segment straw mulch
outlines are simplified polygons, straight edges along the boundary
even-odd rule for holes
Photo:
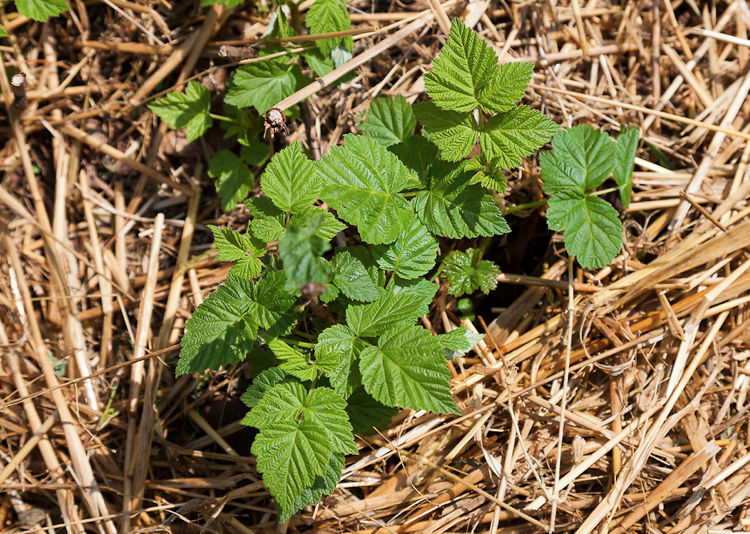
[[[750,524],[749,332],[750,270],[748,73],[750,10],[745,2],[641,1],[477,2],[349,3],[355,29],[381,29],[355,38],[355,58],[418,16],[429,24],[357,68],[355,81],[310,97],[287,139],[276,139],[276,150],[295,139],[321,154],[356,127],[355,115],[366,108],[374,94],[404,94],[413,101],[424,96],[423,71],[443,44],[448,19],[459,15],[497,49],[502,61],[535,61],[535,78],[525,101],[566,126],[587,122],[615,135],[622,124],[639,127],[644,135],[636,166],[634,201],[625,214],[627,243],[613,265],[595,273],[568,267],[560,238],[549,239],[537,211],[518,212],[509,218],[515,232],[489,248],[506,271],[473,325],[490,333],[469,357],[452,363],[453,386],[463,417],[401,412],[385,432],[360,439],[361,455],[349,458],[337,492],[280,526],[249,452],[253,433],[237,423],[244,413],[237,399],[249,381],[247,366],[174,379],[174,365],[184,322],[195,307],[224,280],[228,267],[214,260],[208,223],[243,228],[249,216],[243,207],[223,214],[206,173],[207,158],[227,145],[218,130],[188,147],[182,133],[169,132],[143,105],[156,90],[169,90],[195,74],[220,99],[229,71],[216,50],[262,34],[269,16],[251,7],[196,9],[197,2],[103,1],[71,2],[72,12],[42,25],[6,10],[0,17],[11,36],[1,48],[6,66],[27,74],[26,102],[11,114],[12,90],[3,77],[2,139],[0,322],[0,529],[4,532],[117,532],[232,533],[303,531],[376,533],[521,532],[703,533],[737,531]],[[509,173],[509,206],[542,199],[537,160]],[[439,299],[424,323],[440,333],[458,323],[454,299]]]

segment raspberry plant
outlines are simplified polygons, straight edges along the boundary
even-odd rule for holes
[[[435,280],[439,240],[500,236],[510,230],[492,195],[505,190],[503,170],[513,168],[549,140],[559,127],[538,111],[518,105],[530,80],[534,65],[521,63],[498,65],[495,53],[473,32],[456,19],[447,42],[425,80],[430,101],[410,106],[403,97],[376,99],[361,126],[362,136],[346,135],[342,144],[318,161],[311,161],[296,143],[276,153],[259,180],[263,194],[244,201],[253,218],[244,234],[231,229],[212,227],[220,260],[234,262],[225,284],[198,307],[187,324],[177,371],[180,375],[247,361],[255,378],[242,399],[250,410],[242,422],[260,430],[251,448],[266,485],[278,504],[280,522],[336,487],[346,455],[358,452],[352,433],[368,433],[397,413],[397,407],[450,414],[459,412],[450,391],[447,360],[466,353],[482,338],[463,327],[435,336],[416,321],[426,314],[439,287]],[[626,133],[615,144],[605,134],[589,128],[575,128],[555,135],[553,152],[542,157],[544,188],[550,195],[550,224],[572,238],[571,253],[582,251],[582,264],[611,261],[622,239],[620,222],[590,192],[613,172],[623,197],[629,199],[636,134]],[[451,253],[442,268],[453,294],[493,289],[498,270],[475,250]],[[150,106],[174,127],[187,127],[189,137],[199,136],[211,120],[205,90],[195,83],[184,95],[173,95]],[[239,156],[229,152],[211,171],[227,186],[224,208],[230,208],[252,186],[232,179],[256,155],[247,142]],[[333,248],[330,240],[343,231],[354,245]],[[591,213],[585,231],[565,224]],[[605,234],[607,246],[602,251],[597,241],[581,247],[580,242]],[[467,160],[478,141],[482,153]],[[252,105],[234,98],[227,95],[235,106]],[[423,135],[414,135],[417,118]]]

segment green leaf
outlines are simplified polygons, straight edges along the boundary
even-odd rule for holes
[[[41,22],[46,22],[49,17],[54,17],[69,10],[69,6],[65,0],[16,0],[15,4],[17,9],[20,13],[28,18]]]
[[[577,192],[559,192],[548,201],[547,219],[549,228],[556,231],[564,231],[565,246],[569,254],[576,256],[579,263],[585,268],[601,268],[611,263],[620,251],[623,240],[622,236],[623,228],[619,220],[617,211],[607,202],[597,197],[585,197]]]
[[[257,277],[260,273],[262,269],[262,262],[258,257],[246,256],[237,260],[230,269],[229,274],[237,276],[246,279],[252,279]]]
[[[250,146],[260,142],[258,138],[263,131],[262,118],[253,110],[246,108],[240,108],[230,105],[224,102],[224,113],[228,118],[233,119],[232,122],[224,121],[219,121],[219,125],[221,129],[225,130],[224,140],[236,135],[239,143],[244,146]]]
[[[464,355],[468,352],[478,343],[484,339],[484,335],[470,331],[463,325],[447,333],[438,335],[437,340],[445,350],[447,359],[451,360]]]
[[[447,111],[467,112],[481,106],[483,111],[492,112],[486,105],[494,99],[488,100],[484,93],[497,94],[495,79],[499,70],[497,65],[498,59],[496,54],[478,35],[456,18],[452,23],[448,41],[433,63],[433,70],[424,76],[427,92],[437,106]]]
[[[586,125],[579,125],[556,133],[552,141],[553,151],[540,153],[541,176],[545,193],[552,195],[561,192],[577,192],[582,196],[585,192],[601,185],[609,176],[615,166],[616,158],[614,144],[606,133]]]
[[[267,391],[287,377],[286,373],[276,367],[265,370],[253,378],[252,384],[240,398],[243,403],[250,408],[253,408],[261,399]]]
[[[278,381],[271,387],[265,391],[262,397],[241,421],[243,425],[252,426],[261,430],[272,426],[277,423],[295,422],[305,409],[305,402],[307,391],[302,383],[290,379]]]
[[[256,138],[250,138],[247,145],[241,147],[240,152],[243,161],[249,166],[258,166],[263,164],[270,157],[270,150],[267,144],[260,141]]]
[[[258,257],[263,256],[266,252],[265,247],[253,239],[248,235],[243,235],[236,231],[230,228],[220,228],[208,224],[208,228],[212,231],[218,251],[215,259],[219,261],[235,261],[245,257],[248,254]]]
[[[475,119],[471,112],[461,112],[441,109],[431,102],[424,102],[413,105],[414,113],[424,129],[429,135],[431,140],[441,151],[443,158],[450,161],[457,161],[466,157],[474,148],[479,137],[479,128]]]
[[[379,266],[385,270],[390,270],[399,276],[406,279],[416,278],[429,272],[435,265],[435,260],[438,250],[438,242],[421,222],[416,217],[410,227],[403,232],[394,243],[387,245],[377,245],[372,248],[373,254]]]
[[[315,0],[308,12],[305,21],[306,28],[309,28],[311,34],[318,34],[349,30],[351,26],[350,18],[345,4],[337,0]],[[329,56],[338,45],[351,52],[353,48],[353,41],[351,36],[341,37],[317,40],[316,43],[322,54]]]
[[[186,136],[188,141],[193,141],[201,136],[212,126],[213,122],[210,116],[210,94],[207,88],[195,81],[190,81],[187,86],[184,94],[179,92],[173,92],[162,98],[151,102],[147,107],[155,113],[173,129],[186,128]]]
[[[210,295],[195,311],[185,325],[186,332],[181,341],[182,347],[176,373],[180,375],[191,372],[200,372],[206,369],[216,369],[226,364],[240,362],[254,346],[259,323],[254,303],[254,289],[251,282],[235,277],[229,277],[224,285],[219,287],[216,292]]]
[[[421,314],[424,297],[406,292],[395,294],[387,290],[376,302],[360,305],[352,305],[347,308],[346,317],[348,325],[357,336],[364,337],[373,337],[381,334],[393,326],[401,323],[414,322]]]
[[[426,191],[420,192],[413,201],[414,208],[420,219],[433,234],[446,236],[452,238],[487,236],[494,236],[511,231],[491,197],[485,193],[481,186],[470,183],[474,173],[465,170],[464,162],[452,163],[437,160],[431,166],[426,179]]]
[[[444,262],[442,271],[450,286],[448,292],[453,295],[458,296],[479,290],[487,294],[498,285],[496,278],[502,272],[493,262],[485,260],[481,261],[481,250],[469,248],[466,252],[454,251],[447,256]]]
[[[5,29],[1,26],[0,27],[0,37],[9,37],[9,35]]]
[[[266,252],[265,246],[248,234],[243,235],[236,231],[229,228],[220,228],[208,225],[214,236],[218,252],[215,258],[219,261],[236,261],[229,273],[247,279],[255,278],[259,275],[262,267],[260,259]]]
[[[215,154],[209,163],[208,175],[216,179],[215,188],[221,200],[221,204],[224,211],[230,211],[241,201],[245,198],[254,185],[254,177],[247,165],[237,155],[230,151],[224,150]]]
[[[271,162],[266,168],[260,180],[263,192],[271,198],[275,205],[283,211],[297,213],[310,207],[318,198],[322,185],[322,180],[315,170],[311,161],[303,155],[299,143],[294,143],[276,154]]]
[[[368,276],[363,264],[348,252],[344,251],[336,254],[332,260],[331,265],[333,272],[333,277],[332,282],[350,299],[362,302],[370,302],[376,300],[383,292],[382,288],[376,286]]]
[[[270,349],[280,362],[279,369],[303,381],[309,381],[318,377],[318,369],[313,362],[310,362],[305,356],[283,341],[278,339],[272,339],[267,343]]]
[[[267,274],[255,284],[254,297],[259,326],[266,330],[271,337],[280,337],[286,335],[291,329],[295,322],[294,307],[296,299],[286,288],[287,280],[284,272],[280,271]]]
[[[259,42],[264,42],[270,39],[282,39],[297,35],[297,31],[290,25],[287,14],[289,10],[288,6],[281,6],[281,4],[285,4],[285,2],[278,2],[279,6],[279,9],[274,9],[266,29]]]
[[[303,419],[316,422],[323,426],[327,431],[333,447],[333,451],[345,454],[357,454],[357,448],[352,435],[353,431],[347,415],[345,411],[346,401],[332,389],[324,387],[319,387],[311,390],[306,400]]]
[[[353,428],[354,433],[368,435],[373,434],[373,428],[381,428],[385,427],[389,424],[392,417],[399,413],[399,409],[387,406],[377,401],[360,386],[348,399],[346,411]]]
[[[386,283],[386,277],[385,273],[377,264],[371,251],[367,247],[361,246],[352,246],[339,249],[338,247],[335,251],[348,251],[352,256],[360,261],[364,266],[370,278],[375,285],[379,287],[384,287]]]
[[[397,405],[414,410],[426,410],[437,413],[459,413],[452,398],[448,380],[452,377],[447,367],[444,352],[437,339],[421,326],[400,324],[393,327],[380,336],[376,346],[367,347],[361,352],[360,367],[364,387],[376,400],[388,406]]]
[[[485,91],[481,98],[481,106],[484,111],[496,113],[507,111],[515,107],[515,103],[520,101],[523,97],[533,74],[534,64],[526,62],[513,62],[499,65],[494,74],[491,87]]]
[[[248,199],[244,202],[253,217],[250,227],[254,236],[258,239],[267,243],[278,240],[281,235],[284,231],[284,224],[285,220],[284,213],[274,205],[270,198],[263,196]]]
[[[291,512],[298,497],[315,482],[316,477],[325,474],[333,448],[325,428],[318,423],[304,418],[299,422],[288,421],[275,423],[263,429],[256,437],[252,446],[252,452],[257,458],[257,471],[263,474],[263,481],[283,511]]]
[[[267,391],[243,420],[243,424],[256,427],[262,431],[280,422],[294,422],[300,415],[302,421],[314,422],[325,428],[334,452],[355,454],[357,449],[352,436],[352,429],[345,411],[346,401],[331,388],[314,388],[308,393],[301,383],[294,381],[282,381]]]
[[[326,241],[330,241],[340,232],[346,229],[346,225],[337,220],[333,214],[324,208],[313,206],[294,215],[291,220],[300,226],[304,220],[306,225],[309,220],[320,214],[325,218],[317,231],[317,235]]]
[[[415,312],[416,317],[420,317],[426,315],[439,288],[438,284],[429,281],[423,278],[419,278],[408,280],[402,279],[396,275],[389,280],[388,290],[395,294],[408,294],[420,299],[421,303]]]
[[[501,194],[505,193],[507,184],[503,170],[497,158],[488,162],[482,154],[471,159],[466,162],[466,170],[475,172],[470,183],[479,183],[485,188],[498,191]]]
[[[321,77],[333,71],[337,66],[332,56],[324,56],[319,49],[306,51],[303,55],[309,66],[316,76]],[[337,87],[345,83],[349,83],[356,78],[356,72],[349,72],[332,82],[333,85]]]
[[[279,254],[284,262],[284,267],[290,282],[299,287],[309,282],[316,282],[324,285],[328,283],[330,275],[328,265],[319,257],[331,248],[330,244],[317,234],[324,220],[323,215],[317,214],[303,228],[292,222],[278,242]]]
[[[359,354],[365,347],[364,343],[345,325],[333,325],[319,334],[315,350],[316,359],[329,359],[333,355],[339,358],[335,368],[326,372],[330,382],[336,392],[343,398],[348,398],[356,388],[361,385],[361,376],[359,372],[358,363]]]
[[[207,2],[210,6],[210,4],[215,3],[223,4],[227,10],[238,6],[243,4],[246,0],[203,0],[201,5],[205,5],[204,2]]]
[[[330,154],[316,162],[316,167],[326,183],[320,197],[337,211],[341,218],[358,227],[361,237],[370,244],[382,244],[394,241],[398,236],[411,222],[413,213],[407,200],[397,193],[405,187],[409,180],[409,172],[395,155],[389,152],[374,140],[360,136],[346,135],[345,147],[332,147]]]
[[[225,102],[241,108],[254,106],[259,113],[263,114],[277,103],[295,92],[297,81],[294,70],[297,64],[289,63],[289,58],[283,57],[265,59],[246,64],[237,69],[232,79],[234,84],[225,95]]]
[[[425,177],[429,166],[434,160],[438,158],[439,152],[438,148],[430,141],[424,137],[415,135],[405,141],[389,147],[389,148],[413,174],[415,179],[420,183],[417,187],[421,188],[421,184],[425,183]]]
[[[490,160],[494,160],[501,168],[510,169],[520,166],[523,158],[528,156],[534,151],[546,143],[558,128],[557,124],[536,110],[532,110],[525,106],[521,106],[498,114],[490,119],[483,127],[480,142],[484,156]]]
[[[359,124],[360,131],[365,135],[374,139],[386,147],[405,141],[413,136],[416,126],[416,120],[412,111],[411,106],[405,98],[400,94],[394,99],[387,97],[379,97],[374,99],[371,104],[365,120]]]
[[[639,131],[636,129],[628,129],[620,134],[616,141],[616,162],[612,171],[614,180],[620,188],[620,197],[626,209],[630,206],[633,184],[633,172],[639,140]]]
[[[281,510],[278,519],[279,525],[287,521],[296,511],[309,505],[315,505],[321,498],[323,494],[330,494],[335,490],[340,480],[342,471],[345,465],[344,455],[333,453],[328,464],[324,474],[316,476],[315,480],[312,485],[304,490],[297,498],[292,508],[288,511]]]

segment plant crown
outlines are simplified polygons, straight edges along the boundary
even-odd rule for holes
[[[396,407],[450,414],[459,413],[450,390],[447,360],[466,354],[482,337],[463,326],[436,336],[416,321],[427,312],[440,287],[433,280],[440,273],[454,295],[494,289],[499,270],[476,249],[451,252],[437,271],[439,239],[490,238],[510,231],[495,198],[505,190],[504,170],[514,168],[555,134],[552,153],[542,154],[544,189],[549,195],[550,226],[565,231],[566,245],[585,262],[604,263],[618,251],[621,229],[613,208],[589,193],[613,172],[624,200],[629,197],[636,134],[626,132],[615,142],[596,130],[582,126],[562,131],[539,111],[518,105],[532,76],[533,64],[517,63],[499,65],[492,49],[470,29],[455,19],[447,42],[424,81],[431,101],[411,105],[401,96],[375,99],[359,128],[364,135],[348,135],[323,158],[312,162],[296,143],[276,153],[259,179],[263,194],[244,201],[253,218],[244,234],[229,228],[212,228],[220,261],[234,262],[225,283],[198,307],[186,325],[177,374],[199,372],[248,361],[254,380],[242,399],[250,410],[242,422],[260,430],[251,448],[264,481],[277,503],[280,521],[335,489],[344,465],[344,455],[358,452],[353,433],[368,433],[397,413]],[[208,168],[227,211],[254,187],[250,167],[268,159],[267,145],[260,143],[250,107],[261,113],[299,86],[300,65],[283,57],[252,63],[238,69],[226,97],[229,113],[226,135],[237,135],[242,147],[239,155],[229,151],[218,152]],[[181,93],[151,103],[151,109],[175,128],[185,128],[190,140],[202,135],[212,124],[207,90],[194,81]],[[332,31],[349,25],[344,6],[336,0],[316,0],[306,20],[311,31]],[[352,50],[347,39],[318,46],[317,55],[304,55],[311,67],[344,56]],[[273,35],[291,32],[283,8],[275,12]],[[333,247],[330,240],[343,231],[359,245]],[[466,159],[479,142],[481,154]],[[422,135],[414,135],[417,120],[422,124]]]

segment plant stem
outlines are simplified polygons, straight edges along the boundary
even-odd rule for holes
[[[209,115],[212,119],[220,121],[233,123],[235,124],[239,124],[239,121],[236,120],[226,116],[209,113]]]
[[[607,193],[620,191],[620,187],[613,187],[615,188],[610,188],[593,192],[586,195],[587,197],[594,196],[602,196]]]
[[[508,207],[502,215],[506,216],[515,212],[538,207],[544,205],[548,201],[544,200],[542,201],[538,201],[519,205]]]

